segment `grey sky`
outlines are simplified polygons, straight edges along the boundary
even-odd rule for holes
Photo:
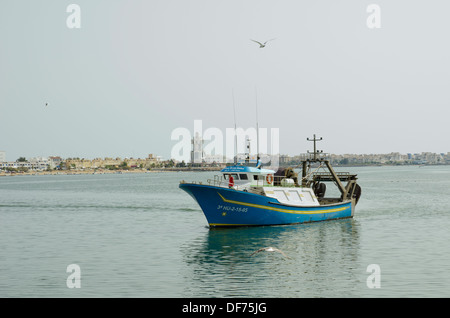
[[[333,153],[450,152],[450,109],[450,45],[448,40],[450,3],[446,1],[376,1],[349,0],[345,1],[214,1],[210,0],[84,1],[24,1],[2,0],[0,8],[0,150],[6,151],[8,161],[22,156],[105,157],[146,157],[150,152],[168,158],[175,141],[170,140],[171,131],[179,126],[193,130],[194,119],[202,119],[204,127],[233,128],[232,88],[235,94],[238,127],[255,127],[255,87],[257,87],[260,127],[280,128],[280,152],[293,155],[312,148],[305,140],[315,134],[324,138],[318,148]],[[81,29],[68,29],[66,8],[71,2],[81,6]],[[368,29],[366,6],[376,2],[381,8],[381,29]],[[263,41],[276,38],[263,49],[249,39]]]

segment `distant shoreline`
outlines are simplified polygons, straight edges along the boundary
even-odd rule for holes
[[[17,172],[0,172],[0,176],[24,176],[28,175],[32,176],[39,175],[77,175],[100,174],[110,174],[133,173],[143,173],[152,172],[154,171],[134,170],[128,170],[130,171],[122,170],[117,170],[113,171],[105,170],[100,171],[90,170],[72,170],[68,171],[60,170],[62,171],[56,170],[58,171],[39,171]]]
[[[114,170],[92,169],[74,170],[76,169],[66,170],[38,171],[16,172],[0,172],[0,177],[5,176],[24,176],[28,175],[32,176],[39,175],[73,175],[112,174],[122,174],[145,173],[156,173],[167,172],[190,171],[196,172],[205,171],[219,171],[223,168],[216,167],[212,168],[208,167],[198,168],[183,168],[175,168],[153,169],[149,170],[143,169],[120,169]]]
[[[0,172],[0,177],[17,176],[24,176],[28,175],[32,176],[39,175],[81,175],[104,174],[122,174],[151,173],[174,172],[196,172],[219,171],[223,169],[222,167],[172,167],[174,168],[154,169],[149,170],[143,169],[125,169],[111,170],[95,169],[73,170],[75,169],[67,170],[37,171],[17,172]],[[374,164],[372,165],[336,165],[333,167],[337,169],[342,168],[369,167],[400,167],[413,166],[417,167],[436,166],[449,166],[449,164],[420,164],[400,165],[390,164],[392,165],[384,164]]]

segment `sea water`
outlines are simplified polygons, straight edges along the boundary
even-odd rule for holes
[[[339,220],[299,225],[218,229],[210,229],[197,203],[177,186],[180,180],[191,181],[212,179],[217,172],[178,172],[127,174],[31,176],[0,177],[0,297],[320,297],[450,297],[450,166],[400,166],[396,167],[355,167],[335,170],[356,172],[363,192],[352,219]],[[288,257],[276,252],[251,253],[268,245],[282,250]]]

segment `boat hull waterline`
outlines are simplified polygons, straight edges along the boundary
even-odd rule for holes
[[[209,185],[205,185],[193,183],[182,183],[178,186],[188,193],[195,199],[201,208],[208,222],[210,227],[247,226],[282,225],[315,222],[353,217],[355,204],[355,200],[349,200],[342,202],[332,204],[312,206],[297,206],[280,203],[277,199],[253,193]]]

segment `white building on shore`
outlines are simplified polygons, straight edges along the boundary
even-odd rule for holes
[[[45,157],[34,157],[27,161],[19,161],[9,162],[5,161],[1,162],[0,160],[0,169],[5,170],[9,168],[12,169],[17,169],[40,170],[44,170],[48,169],[49,165],[49,159]]]

